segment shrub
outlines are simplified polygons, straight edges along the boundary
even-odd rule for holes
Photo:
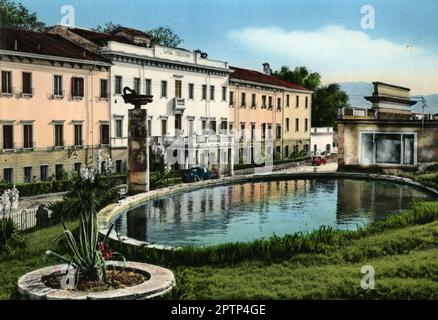
[[[18,248],[23,248],[25,245],[24,239],[22,238],[21,234],[13,220],[9,217],[0,218],[0,253],[10,253],[14,250]]]

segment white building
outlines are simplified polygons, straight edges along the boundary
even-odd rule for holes
[[[60,34],[66,38],[88,49],[101,54],[112,61],[110,93],[111,117],[111,146],[113,159],[126,159],[128,115],[128,109],[133,107],[124,103],[122,96],[123,88],[127,86],[139,93],[153,96],[153,102],[147,105],[151,144],[157,143],[162,144],[167,148],[168,160],[180,169],[201,165],[210,166],[217,163],[222,172],[228,171],[227,163],[232,162],[232,135],[228,135],[228,120],[229,112],[227,100],[228,94],[228,76],[230,72],[227,62],[208,59],[205,55],[199,52],[193,52],[182,49],[165,47],[152,44],[150,36],[137,30],[126,28],[121,28],[111,33],[103,33],[82,29],[57,26],[50,31]]]
[[[316,155],[323,153],[327,154],[338,153],[338,148],[335,142],[334,137],[335,133],[334,132],[333,127],[312,127],[311,130],[311,154]]]

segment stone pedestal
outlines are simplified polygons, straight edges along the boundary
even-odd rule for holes
[[[145,192],[149,192],[149,151],[148,134],[147,110],[138,108],[129,110],[128,115],[128,161],[127,165],[128,173],[128,193],[133,194]]]

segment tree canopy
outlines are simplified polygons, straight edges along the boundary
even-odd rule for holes
[[[309,71],[305,66],[297,67],[293,70],[286,66],[282,66],[280,70],[273,73],[275,77],[300,85],[314,92],[312,102],[312,126],[316,127],[335,126],[339,107],[346,105],[348,102],[348,95],[342,90],[338,84],[330,84],[326,86],[321,85],[321,77],[319,73]]]
[[[36,12],[31,12],[25,7],[21,3],[17,3],[9,0],[0,0],[0,26],[37,31],[41,31],[45,29],[46,26],[44,22],[40,21],[37,16]]]

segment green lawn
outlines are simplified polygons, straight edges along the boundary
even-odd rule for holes
[[[58,244],[54,242],[55,238],[61,233],[62,229],[60,225],[29,233],[24,236],[27,244],[26,248],[10,256],[0,255],[0,299],[10,299],[11,295],[15,294],[15,285],[19,277],[24,274],[31,271],[57,262],[52,260],[46,263],[43,258],[43,253],[47,250],[58,250]],[[66,224],[71,228],[73,228],[79,224],[76,223]]]
[[[244,246],[229,245],[206,250],[186,250],[177,254],[157,255],[140,250],[136,252],[123,252],[129,259],[171,266],[177,277],[178,288],[167,298],[214,299],[302,299],[389,298],[438,299],[438,202],[416,205],[410,212],[372,225],[361,232],[344,234],[334,231],[316,232],[314,236],[301,236],[288,241],[276,240],[268,240]],[[14,287],[19,276],[27,272],[54,262],[45,263],[42,258],[43,252],[48,249],[63,251],[53,240],[61,231],[60,225],[26,235],[28,247],[12,257],[1,257],[0,266],[0,299],[8,299],[14,296]],[[372,265],[376,272],[375,290],[363,290],[360,286],[361,275],[360,270],[363,265]],[[245,255],[246,250],[260,254]],[[286,255],[288,248],[294,252]]]

